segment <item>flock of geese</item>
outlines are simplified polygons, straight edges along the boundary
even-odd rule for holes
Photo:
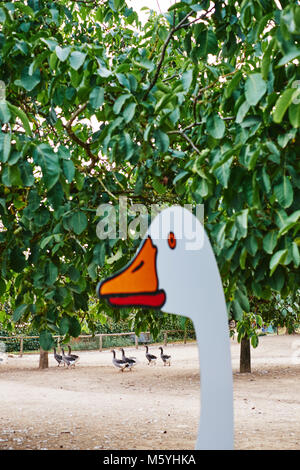
[[[114,366],[122,372],[126,369],[131,370],[137,363],[136,357],[126,357],[125,353],[123,348],[121,348],[122,355],[122,359],[117,359],[115,350],[112,350],[113,356],[112,362]],[[161,350],[160,356],[164,366],[170,366],[171,362],[171,356],[164,354],[162,346],[158,348]],[[146,350],[145,355],[149,365],[153,364],[154,365],[156,364],[157,356],[149,353],[149,348],[145,345]]]
[[[131,371],[137,363],[136,357],[127,357],[123,348],[120,348],[122,355],[121,359],[116,358],[116,354],[115,350],[112,350],[113,356],[112,362],[114,366],[122,372],[126,369]],[[68,355],[65,355],[64,349],[61,347],[61,355],[57,353],[56,348],[54,348],[54,358],[57,362],[59,367],[62,364],[68,367],[75,367],[75,365],[79,360],[79,356],[71,353],[71,348],[72,347],[68,346]],[[154,365],[156,364],[157,356],[149,353],[149,346],[145,345],[146,350],[145,355],[149,365],[153,364]],[[164,366],[170,366],[171,362],[171,356],[164,354],[162,346],[158,348],[161,350],[160,356]]]
[[[75,365],[79,360],[79,356],[77,355],[71,354],[71,348],[72,347],[68,346],[68,350],[69,352],[67,356],[65,355],[64,350],[65,349],[61,348],[61,355],[56,353],[56,348],[54,348],[54,358],[57,362],[59,367],[62,363],[64,366],[71,367],[75,367]]]

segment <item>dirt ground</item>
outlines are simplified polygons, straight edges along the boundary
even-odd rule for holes
[[[58,367],[51,353],[49,370],[38,370],[38,355],[26,354],[21,358],[17,356],[8,358],[8,362],[0,365],[0,449],[136,449],[157,450],[194,449],[200,410],[200,393],[198,352],[196,343],[186,344],[169,344],[164,351],[172,356],[172,367],[163,367],[160,359],[155,366],[148,366],[143,347],[126,349],[127,355],[136,356],[139,362],[134,371],[121,373],[112,366],[112,354],[109,349],[104,351],[80,352],[80,363],[73,369]],[[261,337],[259,347],[252,351],[252,374],[238,374],[240,345],[233,339],[231,344],[234,390],[235,449],[300,449],[300,336],[269,335]],[[150,345],[151,352],[158,355],[158,345]]]

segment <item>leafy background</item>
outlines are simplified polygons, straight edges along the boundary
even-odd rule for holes
[[[104,312],[116,320],[128,317],[129,311],[114,311],[100,301],[92,314],[87,303],[94,296],[97,281],[126,263],[137,248],[138,240],[99,240],[96,235],[97,207],[102,203],[118,204],[118,196],[128,196],[128,203],[159,204],[203,203],[205,208],[205,227],[211,239],[223,281],[229,316],[240,322],[251,309],[252,302],[271,299],[274,292],[284,297],[294,294],[299,284],[299,190],[300,186],[299,167],[300,84],[299,67],[300,9],[298,2],[265,0],[216,2],[188,0],[176,3],[163,16],[152,12],[143,26],[137,15],[123,0],[95,1],[62,1],[26,0],[0,3],[0,79],[5,83],[5,96],[0,103],[0,163],[1,167],[0,218],[1,300],[9,302],[13,313],[6,318],[7,323],[29,322],[39,331],[42,348],[53,347],[52,333],[77,337],[86,322],[92,328],[96,318]],[[162,314],[134,311],[136,332],[150,327],[155,334],[160,330]],[[107,263],[116,252],[121,255],[115,262]]]

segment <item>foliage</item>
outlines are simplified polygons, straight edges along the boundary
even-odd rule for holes
[[[299,307],[300,293],[298,289],[297,294],[294,299],[293,296],[287,296],[284,300],[278,295],[274,296],[274,302],[273,300],[274,308],[274,312],[272,316],[270,321],[272,326],[276,328],[281,327],[285,327],[288,333],[291,334],[295,333],[300,326],[300,305]]]
[[[242,320],[239,321],[237,325],[237,331],[238,335],[237,338],[238,342],[241,342],[242,338],[247,338],[250,340],[252,347],[256,348],[259,342],[258,329],[262,327],[262,317],[259,315],[253,313],[252,311],[248,313],[244,313]]]
[[[140,240],[99,240],[96,235],[97,207],[101,203],[117,204],[119,195],[127,196],[129,203],[205,204],[205,224],[215,251],[224,285],[229,313],[237,320],[243,320],[245,312],[250,313],[249,296],[266,299],[275,291],[285,297],[299,285],[299,165],[298,159],[300,114],[299,98],[300,14],[297,2],[265,0],[215,2],[187,0],[175,3],[164,16],[151,13],[145,25],[139,23],[136,13],[122,0],[95,2],[29,0],[0,3],[0,78],[5,84],[6,97],[0,101],[0,160],[1,164],[0,215],[3,229],[0,233],[1,280],[0,295],[11,303],[13,322],[28,321],[40,332],[44,349],[51,346],[51,333],[78,336],[82,326],[93,323],[95,317],[88,318],[88,300],[94,295],[97,280],[128,262]],[[160,329],[162,313],[134,311],[133,326],[137,332],[151,327],[155,335]],[[113,310],[99,302],[95,315],[105,312],[117,320],[128,317],[131,312]],[[119,251],[122,256],[110,265],[107,261]]]

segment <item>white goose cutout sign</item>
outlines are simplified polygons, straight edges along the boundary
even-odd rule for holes
[[[232,375],[227,310],[220,275],[211,245],[202,225],[190,211],[177,205],[162,211],[152,222],[133,260],[119,272],[98,283],[97,290],[99,297],[104,298],[114,307],[129,307],[127,306],[158,308],[165,312],[187,316],[194,322],[199,352],[201,392],[201,410],[196,449],[233,449],[233,398]]]

